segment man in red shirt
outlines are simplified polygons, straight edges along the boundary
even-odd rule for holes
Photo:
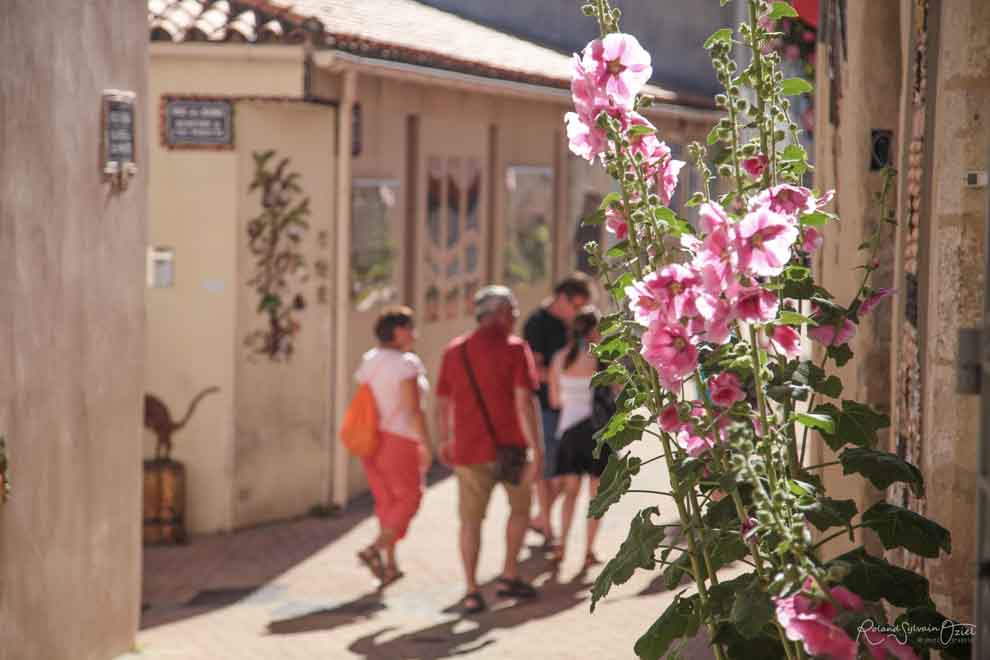
[[[455,339],[444,350],[436,390],[436,421],[438,454],[445,463],[453,466],[458,483],[458,503],[460,523],[460,547],[468,591],[463,602],[465,612],[476,613],[487,607],[476,582],[482,523],[495,482],[496,445],[528,448],[528,456],[520,483],[502,482],[509,498],[510,512],[506,532],[506,552],[503,570],[498,580],[500,596],[514,598],[534,598],[537,591],[518,577],[518,557],[528,525],[532,482],[542,471],[542,443],[539,426],[539,408],[535,393],[539,383],[533,356],[527,344],[512,333],[518,314],[516,300],[508,287],[488,286],[478,291],[474,301],[478,328],[469,334]]]

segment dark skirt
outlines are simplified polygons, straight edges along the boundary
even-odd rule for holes
[[[595,477],[600,477],[607,465],[610,449],[607,444],[603,447],[600,457],[596,459],[593,455],[596,445],[594,437],[594,428],[590,417],[567,429],[561,437],[557,460],[556,475],[585,474]]]

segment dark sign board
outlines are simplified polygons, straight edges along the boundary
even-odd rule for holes
[[[119,188],[126,188],[128,179],[136,173],[136,165],[135,112],[134,108],[135,96],[133,92],[121,90],[104,90],[102,98],[101,145],[101,170],[105,179],[110,181]]]
[[[232,103],[228,100],[214,100],[171,98],[165,101],[163,135],[165,145],[169,147],[188,148],[233,148],[232,111]]]

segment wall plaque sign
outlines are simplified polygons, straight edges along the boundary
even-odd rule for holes
[[[169,148],[202,149],[233,149],[233,103],[228,99],[213,99],[189,97],[163,97],[162,128],[162,137],[163,145]]]
[[[135,153],[136,149],[135,130],[135,114],[134,110],[135,94],[129,91],[115,90],[104,90],[102,98],[101,141],[101,170],[105,179],[121,189],[125,188],[130,177],[136,174]]]

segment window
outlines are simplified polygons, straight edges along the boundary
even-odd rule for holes
[[[350,287],[352,303],[358,311],[366,311],[378,305],[393,302],[397,296],[397,288],[394,282],[396,254],[392,231],[399,185],[397,181],[376,179],[355,179],[352,184],[351,229],[351,278]]]
[[[506,188],[505,239],[502,280],[509,286],[538,283],[549,278],[552,251],[550,224],[552,220],[554,190],[552,169],[545,167],[523,166],[509,166],[506,171]]]

